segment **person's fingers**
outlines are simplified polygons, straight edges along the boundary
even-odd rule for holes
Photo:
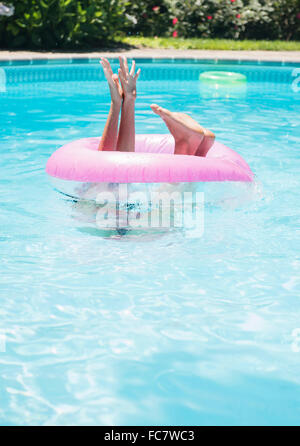
[[[127,58],[128,57],[124,56],[124,63],[125,69],[127,76],[129,73],[128,65],[127,61]]]
[[[114,76],[118,77],[117,76],[117,74],[113,74],[109,61],[105,58],[101,58],[100,64],[102,65],[104,73],[106,79],[110,85],[114,85]]]
[[[111,74],[106,67],[103,67],[104,75],[107,81],[110,86],[114,85],[114,80],[113,76],[115,75],[111,75]],[[117,76],[116,74],[115,76]]]
[[[135,72],[135,62],[133,59],[132,64],[130,72],[130,75],[133,76]]]
[[[123,90],[120,84],[119,78],[117,74],[115,74],[114,73],[113,78],[115,85],[117,88],[119,92],[119,93],[123,95]]]
[[[134,77],[134,80],[137,81],[137,79],[138,79],[141,72],[141,69],[138,69],[138,70]]]
[[[109,73],[112,75],[113,73],[110,63],[107,58],[102,58],[105,65]]]
[[[107,69],[107,62],[102,58],[101,57],[100,64],[102,65],[103,69]]]
[[[104,73],[107,79],[107,80],[111,79],[112,76],[111,75],[106,67],[104,67]]]
[[[108,63],[107,59],[103,58],[101,58],[100,63],[105,66],[107,67]]]
[[[126,88],[124,88],[125,86],[125,80],[122,69],[120,68],[119,67],[118,72],[120,80],[123,90]]]
[[[108,78],[108,74],[107,70],[105,66],[102,62],[100,62],[102,66],[105,78],[108,80],[110,80]]]
[[[124,78],[126,78],[127,75],[126,70],[124,63],[123,57],[121,56],[119,56],[120,68],[122,72]]]
[[[117,74],[113,74],[112,78],[115,84],[119,85],[119,78]]]

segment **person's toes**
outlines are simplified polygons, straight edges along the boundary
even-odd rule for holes
[[[159,115],[163,118],[164,117],[170,116],[171,118],[172,112],[169,111],[169,110],[159,106],[156,104],[151,104],[150,106],[153,112]]]
[[[159,111],[160,107],[156,104],[151,104],[150,107],[154,113],[159,114],[160,114]]]

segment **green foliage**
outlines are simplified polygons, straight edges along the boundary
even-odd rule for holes
[[[176,0],[165,0],[169,10],[174,17],[178,18],[178,22],[176,28],[180,37],[202,37],[207,38],[212,37],[238,39],[264,39],[278,38],[286,40],[295,39],[299,38],[300,22],[300,0],[186,0],[182,1]]]
[[[170,20],[168,6],[164,0],[136,0],[126,2],[126,17],[129,21],[128,25],[124,29],[125,33],[129,35],[155,36],[167,34],[169,32],[170,24]]]
[[[300,38],[300,0],[155,0],[138,0],[128,2],[126,9],[131,17],[132,24],[127,34],[146,36],[171,36],[175,32],[175,36],[187,38],[204,38],[257,39],[279,39],[288,40]],[[173,19],[179,20],[173,24]]]
[[[257,39],[300,40],[300,0],[4,0],[4,3],[13,5],[15,9],[13,16],[0,16],[0,48],[29,48],[44,49],[67,48],[93,48],[102,47],[118,37],[133,36],[171,37],[186,38],[196,38]]]
[[[288,40],[294,39],[295,40],[300,40],[300,0],[278,0],[274,2],[274,13],[272,16],[272,20],[269,24],[267,32],[269,32],[271,37],[274,36],[281,39]]]
[[[8,0],[16,8],[12,17],[2,17],[0,21],[0,47],[19,47],[48,49],[78,47],[92,47],[101,46],[109,40],[113,39],[117,32],[121,30],[124,24],[125,0]]]

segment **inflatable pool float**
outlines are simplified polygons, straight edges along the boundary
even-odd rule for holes
[[[250,168],[240,155],[216,140],[206,157],[183,155],[174,155],[174,139],[170,134],[164,135],[155,134],[143,135],[136,135],[135,152],[105,151],[98,151],[100,137],[85,138],[66,144],[54,152],[47,162],[46,169],[47,174],[57,179],[75,182],[102,183],[158,183],[199,182],[221,182],[225,181],[242,182],[252,182],[254,175]]]
[[[240,99],[244,98],[246,96],[247,88],[247,82],[246,76],[239,73],[216,71],[202,72],[199,77],[199,91],[202,98],[212,100],[210,99],[222,98],[229,99],[233,98]]]
[[[223,192],[230,186],[244,184],[245,186],[253,184],[254,175],[244,159],[231,149],[216,141],[205,157],[186,155],[174,155],[174,139],[170,134],[166,135],[136,135],[135,152],[98,151],[100,138],[83,138],[65,145],[56,150],[47,162],[46,171],[51,177],[52,183],[56,190],[73,199],[95,200],[99,191],[118,184],[127,183],[130,187],[130,191],[165,190],[169,187],[174,187],[174,183],[182,186],[183,190],[208,185],[220,184]]]
[[[200,74],[199,79],[202,82],[218,85],[226,85],[237,86],[242,84],[246,84],[247,80],[246,76],[240,73],[233,72],[217,71],[207,71],[209,72],[204,72]]]

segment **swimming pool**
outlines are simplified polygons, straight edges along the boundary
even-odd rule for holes
[[[26,62],[0,64],[1,209],[0,344],[1,383],[0,388],[0,423],[4,425],[37,424],[167,425],[298,424],[300,404],[300,365],[299,212],[299,105],[300,93],[295,82],[300,65],[194,61],[144,60],[139,62],[142,72],[138,87],[136,130],[140,133],[165,133],[164,124],[150,111],[149,104],[155,102],[171,109],[187,111],[202,124],[215,132],[220,140],[241,154],[256,174],[257,186],[254,198],[242,206],[231,206],[229,201],[220,206],[205,205],[205,232],[201,238],[189,238],[184,230],[167,232],[160,237],[105,238],[78,216],[72,204],[52,189],[44,170],[49,155],[59,146],[73,139],[101,134],[109,104],[109,94],[96,61]],[[248,76],[247,90],[212,94],[199,86],[199,73],[211,69],[236,71]]]

